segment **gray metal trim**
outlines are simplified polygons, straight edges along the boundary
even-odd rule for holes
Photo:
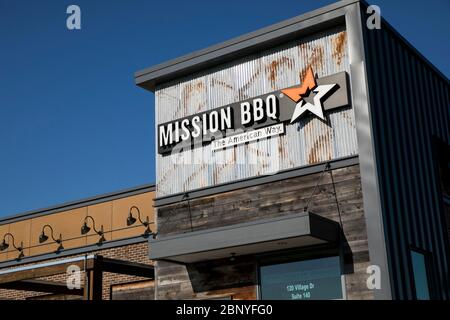
[[[59,258],[67,256],[76,255],[101,250],[134,244],[140,243],[148,241],[148,238],[141,236],[137,236],[135,237],[127,238],[125,239],[113,240],[105,242],[101,245],[94,244],[82,247],[67,249],[63,250],[59,253],[54,252],[22,258],[21,260],[12,260],[0,262],[0,269],[9,267],[31,263],[53,259]]]
[[[359,163],[358,155],[354,155],[335,159],[328,161],[292,169],[281,171],[273,175],[260,176],[247,179],[238,180],[231,182],[200,189],[197,189],[186,192],[163,197],[155,198],[154,205],[156,207],[177,203],[183,200],[189,199],[189,200],[240,189],[254,186],[288,179],[321,172],[323,169],[325,164],[330,163],[330,169],[337,169],[360,164]],[[187,192],[189,197],[187,198],[184,197]]]
[[[308,236],[326,242],[335,243],[339,240],[340,226],[337,222],[309,213],[302,213],[262,220],[254,221],[216,228],[174,235],[160,237],[156,239],[149,239],[149,246],[153,247],[149,253],[149,257],[154,260],[163,259],[173,260],[175,256],[183,256],[198,253],[202,253],[230,248],[239,247],[281,240]]]
[[[281,43],[330,27],[344,23],[345,7],[360,0],[343,0],[327,6],[272,25],[224,42],[169,61],[137,72],[135,74],[135,80],[136,84],[150,91],[155,91],[155,86],[183,76],[189,74],[242,57],[275,45]]]
[[[350,67],[351,87],[353,106],[355,114],[360,165],[361,181],[363,195],[364,211],[367,231],[369,252],[370,260],[372,265],[378,265],[381,270],[381,290],[374,290],[374,295],[376,299],[388,300],[392,298],[386,245],[382,212],[378,175],[376,164],[376,158],[372,133],[373,133],[370,109],[370,103],[367,76],[365,64],[365,59],[364,42],[363,38],[361,10],[359,3],[347,7],[346,19],[349,48]]]
[[[33,210],[18,214],[6,216],[0,218],[0,225],[16,222],[28,219],[51,214],[59,212],[78,208],[86,206],[104,202],[118,199],[130,196],[144,193],[148,192],[155,191],[155,184],[147,184],[140,186],[104,194],[79,200],[65,203],[41,209]]]

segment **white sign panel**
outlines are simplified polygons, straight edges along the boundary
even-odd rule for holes
[[[281,123],[274,125],[254,130],[248,131],[243,133],[220,139],[212,141],[212,150],[214,151],[230,147],[236,145],[254,141],[261,139],[267,138],[272,136],[284,134],[285,130],[284,129],[284,123]]]

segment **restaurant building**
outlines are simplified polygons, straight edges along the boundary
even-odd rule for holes
[[[450,298],[449,267],[449,83],[447,78],[433,66],[382,18],[379,28],[373,26],[373,12],[364,1],[347,0],[335,3],[325,7],[135,73],[137,85],[154,93],[156,130],[156,197],[154,201],[158,235],[149,240],[149,258],[155,262],[155,299],[446,299]]]
[[[449,251],[450,229],[450,121],[448,80],[382,18],[380,28],[369,28],[368,19],[374,18],[364,1],[345,0],[135,73],[135,84],[155,94],[155,124],[156,184],[140,187],[0,219],[0,299],[274,299],[300,300],[321,299],[450,299]]]
[[[154,269],[152,261],[148,257],[148,239],[155,232],[153,202],[155,185],[146,185],[140,187],[94,197],[0,219],[0,299],[15,300],[53,300],[154,299]]]

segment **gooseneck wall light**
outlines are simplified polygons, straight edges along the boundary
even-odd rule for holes
[[[55,238],[53,228],[48,224],[47,224],[43,226],[41,234],[39,237],[39,243],[41,243],[41,244],[47,241],[48,240],[48,236],[45,233],[45,228],[49,228],[50,230],[50,235],[53,241],[57,243],[58,245],[56,252],[59,252],[64,249],[64,248],[62,244],[62,235],[60,234],[58,239]]]
[[[93,217],[88,215],[88,216],[85,217],[83,225],[81,228],[81,234],[84,235],[85,235],[92,229],[88,226],[87,221],[89,218],[92,222],[92,225],[94,232],[98,234],[100,237],[97,243],[99,245],[101,245],[106,240],[104,236],[104,230],[103,225],[101,225],[100,230],[97,230],[95,226],[95,222],[93,218]]]
[[[15,240],[13,235],[12,234],[8,232],[3,236],[3,240],[1,244],[0,245],[0,251],[2,251],[6,250],[9,246],[9,245],[6,241],[6,237],[8,236],[12,238],[12,244],[15,249],[19,251],[19,256],[18,254],[17,260],[19,260],[23,258],[24,257],[23,248],[23,242],[21,242],[20,246],[17,247],[15,244]]]
[[[149,218],[147,215],[146,218],[143,222],[141,219],[140,211],[138,207],[134,206],[132,206],[129,211],[129,215],[127,219],[127,226],[131,226],[132,225],[137,221],[135,217],[133,215],[133,211],[134,209],[137,213],[137,216],[139,221],[142,225],[146,227],[146,228],[143,234],[144,237],[148,237],[151,235],[155,236],[150,229],[149,225],[153,223],[154,222],[149,222]]]

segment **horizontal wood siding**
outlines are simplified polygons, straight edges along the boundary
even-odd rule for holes
[[[193,231],[213,228],[302,212],[304,207],[321,175],[321,173],[310,175],[201,198],[190,201]],[[341,218],[339,216],[330,172],[325,172],[317,190],[310,203],[311,212],[336,221],[342,221],[344,233],[353,254],[353,273],[345,275],[348,299],[370,299],[374,296],[366,287],[366,269],[369,263],[366,229],[363,208],[359,165],[333,170],[333,175]],[[158,262],[156,274],[157,280],[157,299],[178,298],[202,298],[219,295],[256,299],[257,271],[256,260],[252,257],[238,257],[232,262],[226,259],[192,265],[188,267],[167,262]],[[161,236],[192,231],[187,202],[177,204],[157,208],[158,231]]]

